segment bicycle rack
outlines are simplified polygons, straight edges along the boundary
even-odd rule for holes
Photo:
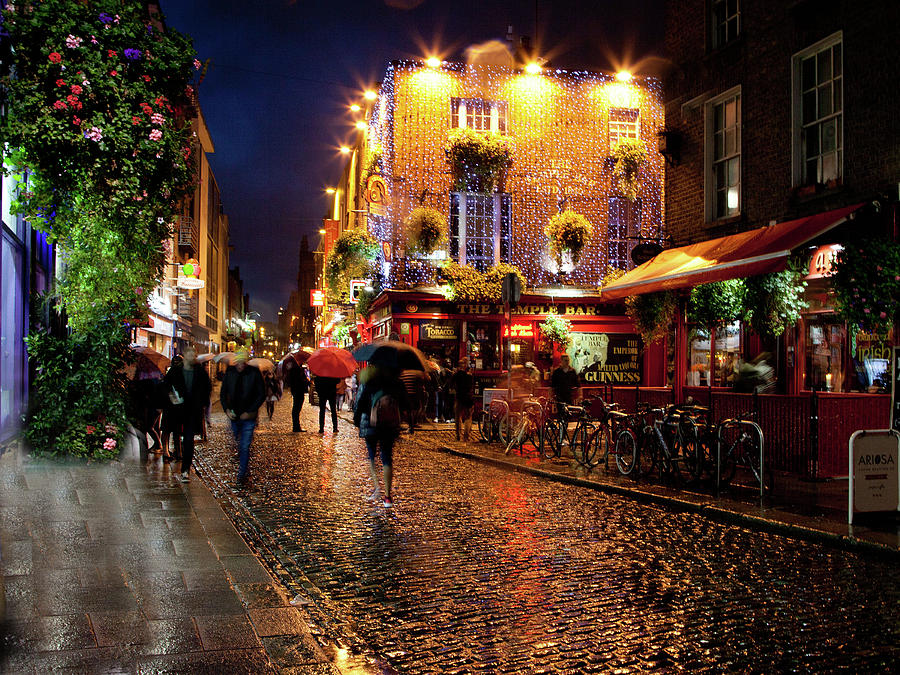
[[[717,429],[715,490],[717,498],[720,493],[721,451],[723,443],[722,434],[723,430],[729,427],[746,427],[754,431],[759,441],[760,462],[759,460],[760,472],[759,480],[760,490],[760,499],[763,500],[765,489],[764,442],[764,436],[761,428],[758,423],[752,421],[730,418],[720,422]]]

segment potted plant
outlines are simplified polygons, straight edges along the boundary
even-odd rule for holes
[[[613,172],[618,181],[620,189],[626,198],[633,201],[637,198],[640,188],[639,172],[642,164],[647,159],[648,153],[646,145],[641,139],[623,138],[618,142],[612,156],[615,161]]]
[[[549,224],[544,228],[544,232],[548,239],[550,249],[556,261],[558,270],[562,271],[564,255],[568,255],[573,265],[577,265],[582,251],[589,241],[593,231],[593,226],[584,216],[571,210],[566,210],[554,215],[550,220]]]
[[[900,311],[900,244],[888,240],[872,239],[848,245],[838,252],[833,262],[830,280],[835,297],[837,314],[849,324],[884,335],[892,326]]]
[[[627,297],[625,301],[626,313],[631,319],[646,345],[652,344],[664,336],[672,322],[676,308],[676,300],[674,294],[670,290]]]
[[[802,310],[808,306],[804,299],[804,293],[807,283],[803,280],[804,272],[801,264],[794,260],[785,271],[748,278],[745,283],[746,288],[744,318],[757,334],[778,337],[789,327],[794,325],[800,318]]]
[[[409,250],[421,256],[428,256],[447,245],[448,241],[448,229],[447,220],[441,212],[428,207],[418,207],[411,212],[405,222],[405,227]]]
[[[469,128],[457,128],[450,131],[445,148],[445,159],[451,170],[453,177],[453,190],[460,191],[489,193],[495,191],[501,182],[502,174],[512,164],[513,144],[510,138],[491,132],[477,132]]]

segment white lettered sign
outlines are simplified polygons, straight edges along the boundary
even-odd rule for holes
[[[898,472],[898,456],[900,456],[900,432],[889,430],[863,430],[855,432],[850,438],[849,447],[850,474],[848,520],[852,525],[854,513],[882,511],[900,511],[900,472]]]

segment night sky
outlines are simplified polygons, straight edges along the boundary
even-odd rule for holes
[[[389,61],[435,53],[448,60],[462,59],[466,47],[490,40],[504,40],[510,23],[515,37],[535,35],[535,12],[539,29],[536,44],[554,66],[567,69],[614,70],[621,64],[648,75],[659,71],[663,31],[662,0],[305,0],[160,0],[168,25],[191,37],[201,62],[210,59],[210,68],[200,87],[200,101],[216,150],[209,158],[230,220],[231,266],[239,266],[252,309],[261,313],[263,320],[273,320],[296,286],[298,252],[302,235],[308,234],[314,249],[322,219],[331,204],[323,190],[338,180],[344,160],[336,149],[353,138],[352,119],[348,106],[364,88],[378,83]]]

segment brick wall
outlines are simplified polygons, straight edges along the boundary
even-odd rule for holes
[[[898,69],[897,28],[900,23],[900,3],[895,0],[794,0],[741,0],[741,37],[723,48],[712,50],[708,36],[708,0],[668,0],[666,18],[666,49],[674,67],[664,83],[667,127],[682,134],[681,164],[667,170],[666,225],[676,244],[704,239],[871,199],[887,194],[896,200],[900,171],[900,73]],[[843,116],[844,143],[843,184],[811,195],[795,195],[792,168],[792,55],[839,30],[843,32],[844,111]],[[742,97],[742,214],[736,218],[715,222],[706,221],[704,194],[704,102],[740,84]]]

